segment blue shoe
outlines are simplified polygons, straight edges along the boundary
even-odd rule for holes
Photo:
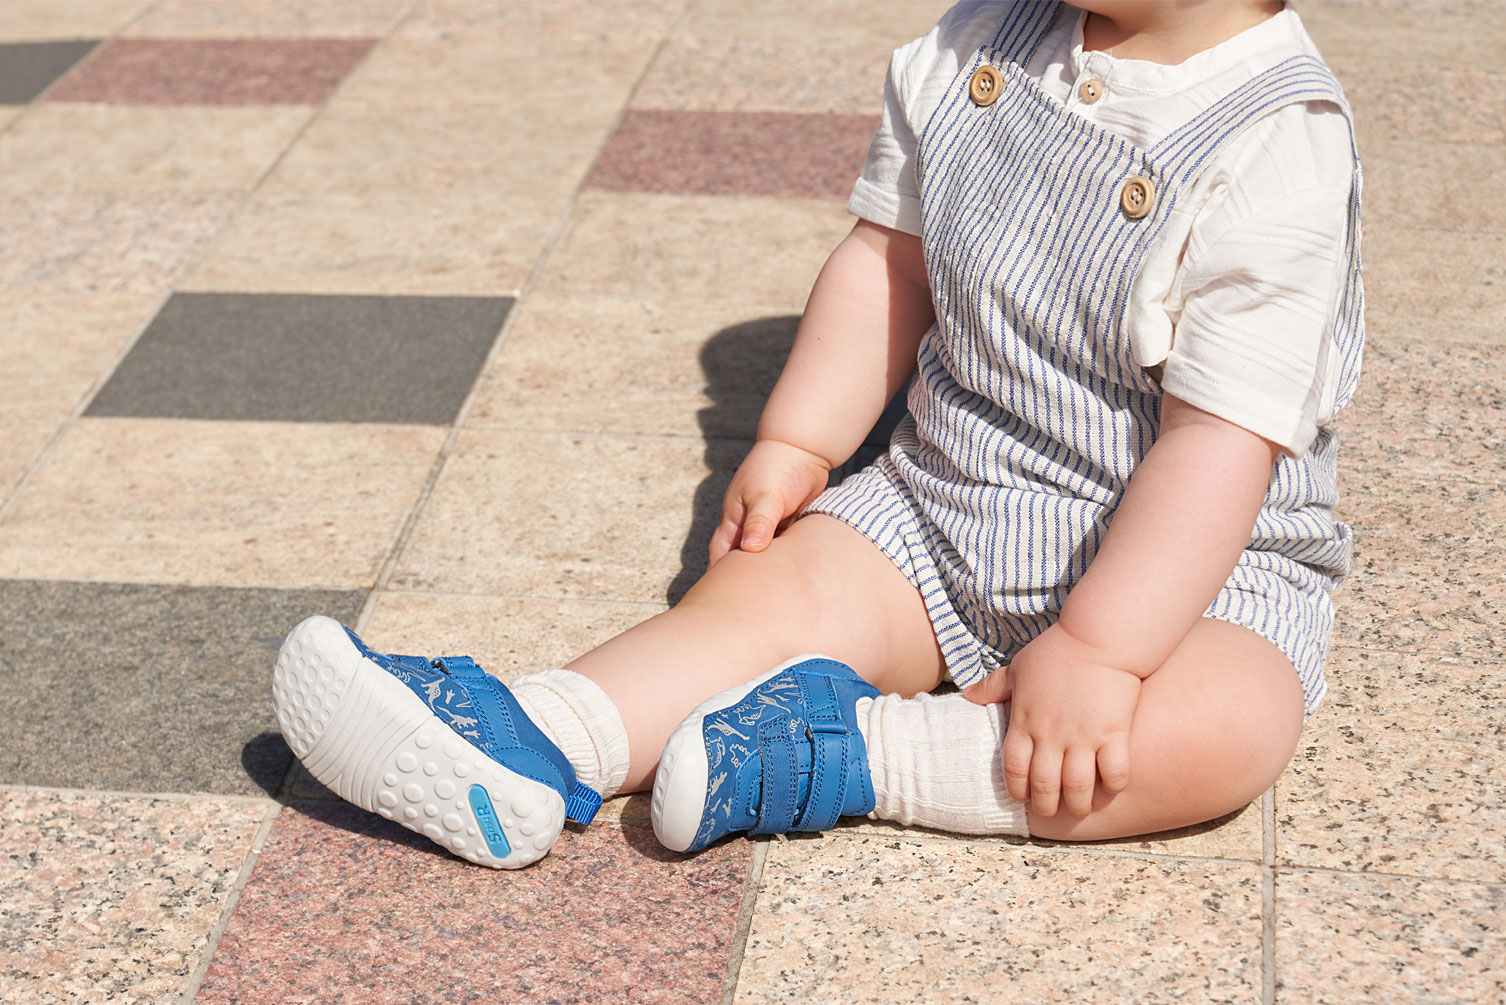
[[[314,616],[296,626],[283,644],[275,668],[273,690],[279,724],[290,747],[314,777],[347,800],[424,835],[470,861],[496,868],[519,868],[540,859],[553,846],[567,818],[589,824],[601,802],[598,794],[577,782],[567,758],[528,718],[506,687],[465,656],[435,659],[377,654],[335,620]]]
[[[698,706],[672,733],[661,756],[652,796],[652,818],[658,840],[672,851],[696,851],[731,833],[769,834],[830,829],[840,816],[866,814],[875,807],[865,744],[855,722],[855,701],[882,694],[845,665],[827,658],[802,656],[744,685],[722,692]]]

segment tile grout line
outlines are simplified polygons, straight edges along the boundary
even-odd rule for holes
[[[750,866],[732,937],[719,1005],[733,1005],[757,900],[761,890],[761,883],[770,843],[768,839],[757,840],[750,861]]]
[[[180,1000],[183,1005],[192,1005],[205,978],[224,933],[227,929],[238,904],[241,893],[249,881],[257,861],[272,827],[283,806],[275,803],[269,810],[253,838],[236,880],[232,887],[216,923],[207,936],[202,957],[191,975]]]
[[[353,627],[358,633],[365,631],[381,594],[387,590],[447,462],[452,455],[482,388],[493,371],[527,299],[563,238],[596,164],[627,111],[643,80],[659,57],[669,38],[673,36],[685,19],[688,9],[687,4],[660,38],[645,63],[643,71],[628,93],[612,122],[606,130],[595,155],[553,226],[528,274],[514,296],[506,317],[466,396],[463,400],[425,480],[371,586]]]
[[[1261,796],[1262,838],[1262,858],[1261,865],[1262,911],[1261,941],[1262,951],[1262,1005],[1274,1005],[1276,994],[1276,943],[1274,864],[1276,839],[1275,826],[1274,784]]]

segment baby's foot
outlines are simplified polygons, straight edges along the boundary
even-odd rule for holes
[[[826,658],[802,656],[788,662],[745,685],[724,691],[698,706],[671,734],[660,760],[652,797],[652,818],[657,837],[666,847],[678,851],[698,850],[728,834],[743,831],[759,834],[825,830],[841,816],[866,814],[875,807],[865,745],[856,724],[855,703],[860,698],[881,695],[846,665]]]
[[[528,718],[506,687],[464,656],[435,659],[377,654],[336,621],[316,615],[299,624],[284,642],[276,664],[273,689],[279,724],[290,747],[314,777],[347,800],[423,834],[470,861],[496,868],[518,868],[538,860],[553,846],[567,817],[589,824],[601,802],[596,792],[576,783],[573,770],[562,752]]]

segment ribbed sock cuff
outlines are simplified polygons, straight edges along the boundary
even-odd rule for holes
[[[520,678],[508,687],[533,721],[563,752],[576,772],[577,781],[595,790],[605,799],[615,794],[624,783],[629,769],[629,740],[623,721],[613,702],[595,682],[576,672],[564,669],[550,669]]]

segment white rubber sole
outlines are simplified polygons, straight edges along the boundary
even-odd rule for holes
[[[282,646],[275,668],[273,690],[279,724],[287,743],[314,777],[351,803],[395,821],[472,862],[494,868],[520,868],[536,861],[552,848],[565,823],[564,799],[552,788],[507,769],[457,735],[400,681],[361,654],[338,622],[315,615],[296,626]]]
[[[811,659],[828,659],[820,654],[803,654],[784,662],[748,683],[727,689],[703,701],[672,732],[664,747],[656,773],[651,802],[651,814],[655,834],[660,843],[672,851],[683,852],[690,848],[700,828],[708,796],[709,770],[702,725],[706,716],[739,701],[754,689],[782,671]]]

